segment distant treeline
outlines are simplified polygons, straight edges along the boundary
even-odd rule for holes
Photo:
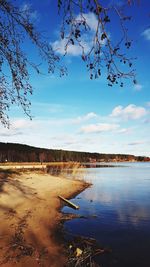
[[[48,149],[38,148],[26,145],[21,144],[9,143],[1,143],[0,141],[0,162],[65,162],[69,161],[84,162],[95,162],[106,161],[104,162],[113,161],[147,161],[150,159],[148,158],[139,156],[139,157],[133,156],[135,155],[117,154],[106,154],[96,153],[82,152],[70,151],[62,150]]]

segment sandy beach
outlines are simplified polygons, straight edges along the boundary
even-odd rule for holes
[[[66,260],[64,248],[62,243],[57,236],[60,223],[62,216],[60,209],[62,204],[57,195],[61,195],[66,198],[68,198],[75,194],[84,190],[87,186],[83,181],[72,180],[60,177],[56,177],[46,174],[41,171],[24,171],[24,172],[13,170],[0,170],[0,216],[1,220],[0,235],[0,266],[7,267],[11,267],[15,266],[20,267],[34,266],[53,267],[61,267],[65,266]]]

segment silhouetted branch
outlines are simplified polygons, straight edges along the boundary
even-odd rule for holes
[[[123,10],[114,5],[102,6],[101,1],[99,0],[58,0],[58,6],[59,14],[62,15],[62,23],[60,31],[61,39],[64,40],[64,54],[67,54],[70,47],[76,45],[80,52],[82,59],[86,64],[91,79],[100,77],[102,72],[102,68],[105,67],[106,78],[110,86],[119,82],[122,88],[124,78],[132,78],[136,83],[134,70],[132,67],[133,58],[129,57],[127,52],[133,42],[128,37],[127,30],[124,23],[132,18],[124,14]],[[15,103],[21,106],[25,114],[31,118],[29,97],[32,93],[32,87],[29,78],[30,78],[29,71],[30,67],[34,69],[37,73],[40,73],[40,66],[30,61],[29,57],[25,52],[22,45],[28,38],[38,50],[41,59],[47,62],[49,73],[54,73],[57,69],[62,77],[67,72],[66,67],[60,65],[60,57],[57,50],[47,42],[47,40],[37,31],[30,15],[30,9],[21,9],[15,5],[12,1],[6,0],[0,0],[0,120],[4,126],[9,126],[8,111],[11,105]],[[122,35],[116,45],[114,41],[109,30],[109,25],[113,24],[111,15],[117,17],[120,22],[117,29],[118,35]],[[93,16],[94,21],[91,29],[88,15]],[[132,1],[127,0],[127,4],[131,5]]]
[[[114,5],[111,6],[109,5],[105,7],[101,5],[101,1],[97,0],[88,0],[84,1],[80,0],[70,0],[64,1],[58,0],[58,4],[59,12],[62,12],[63,22],[62,20],[61,34],[61,38],[66,40],[65,50],[65,54],[67,54],[69,47],[77,45],[80,50],[81,48],[81,54],[82,60],[86,62],[87,69],[90,73],[90,79],[101,77],[102,68],[105,67],[107,71],[107,75],[108,85],[112,86],[114,84],[120,82],[120,86],[123,87],[123,78],[132,78],[135,82],[135,72],[132,68],[132,64],[133,58],[128,57],[128,53],[125,52],[131,47],[132,42],[129,38],[127,34],[127,30],[124,23],[132,18],[130,16],[124,15],[123,11]],[[119,19],[120,24],[117,29],[118,33],[121,37],[117,44],[114,44],[111,36],[111,32],[109,32],[109,24],[112,25],[111,14],[112,14]],[[94,30],[90,28],[90,22],[87,16],[89,14],[93,15],[95,26]],[[91,38],[90,47],[87,49],[84,39],[85,35],[90,38]],[[130,4],[131,4],[131,1],[126,1]]]

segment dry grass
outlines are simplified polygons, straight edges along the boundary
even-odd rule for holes
[[[79,180],[84,181],[85,173],[85,169],[80,163],[76,162],[69,162],[65,163],[53,164],[47,165],[47,173],[51,174],[52,175],[59,176],[75,180]],[[81,170],[82,168],[82,172]]]

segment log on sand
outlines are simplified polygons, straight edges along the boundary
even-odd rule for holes
[[[75,209],[79,209],[79,206],[76,205],[70,201],[63,197],[59,195],[58,197],[66,203],[67,203],[67,206],[68,204],[71,208]]]

